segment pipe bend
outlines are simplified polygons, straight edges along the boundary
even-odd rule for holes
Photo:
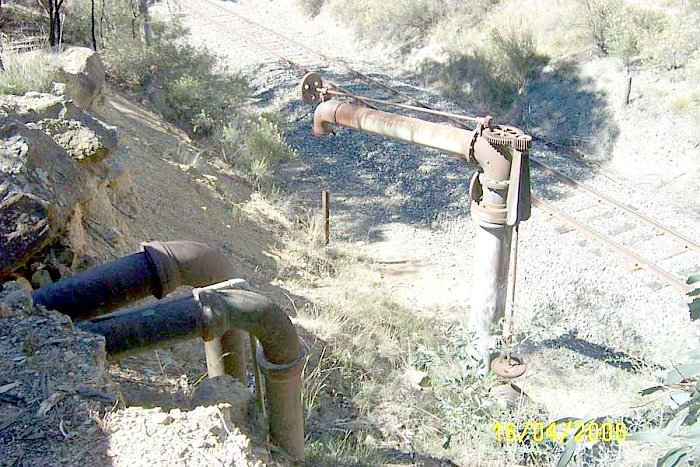
[[[224,290],[220,291],[203,289],[199,293],[199,300],[203,307],[210,309],[212,323],[212,327],[220,332],[236,329],[247,331],[257,337],[262,346],[264,355],[268,362],[275,365],[286,365],[299,361],[301,357],[299,346],[299,339],[293,324],[285,312],[276,304],[270,300],[256,293],[242,290]]]
[[[313,136],[327,136],[333,133],[331,125],[336,123],[336,119],[335,117],[337,109],[344,103],[336,99],[332,99],[319,104],[314,111],[313,128]]]
[[[154,266],[160,282],[160,288],[154,295],[159,299],[171,292],[181,285],[187,285],[195,287],[201,287],[229,279],[235,275],[235,269],[231,263],[222,253],[206,244],[192,241],[171,241],[167,242],[153,241],[140,244],[141,250],[146,253]]]

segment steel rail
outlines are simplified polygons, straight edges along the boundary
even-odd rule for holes
[[[643,268],[653,273],[681,291],[687,293],[693,290],[691,286],[656,265],[650,261],[629,250],[623,246],[558,209],[548,203],[533,197],[532,204],[556,217],[562,221],[575,227],[580,231],[592,238],[605,245],[615,252],[633,262],[635,266]]]
[[[299,42],[227,9],[210,0],[202,0],[229,14],[236,17],[256,28],[263,30],[329,63],[335,63],[353,75],[412,103],[421,108],[410,108],[409,110],[423,111],[446,119],[464,128],[470,128],[462,120],[469,120],[473,117],[457,115],[453,116],[437,110],[426,104],[412,97],[358,71],[343,63],[338,59],[333,59]],[[580,230],[639,266],[651,271],[669,284],[684,292],[690,292],[690,287],[681,280],[642,257],[551,205],[533,196],[531,200],[532,204],[548,212],[554,216]],[[530,162],[541,170],[573,188],[579,190],[612,207],[619,210],[645,224],[673,237],[682,244],[684,248],[700,252],[700,245],[690,238],[672,229],[665,227],[655,220],[637,212],[633,209],[561,173],[530,156]],[[253,42],[249,39],[212,18],[202,14],[191,7],[186,7],[203,18],[217,24],[256,48],[280,60],[305,73],[310,72],[305,67],[282,55]],[[357,96],[327,80],[325,81],[348,97],[360,102],[364,102],[369,108],[377,109],[364,100],[362,96]],[[401,107],[411,107],[406,105],[370,98],[366,100]]]
[[[700,254],[700,245],[692,239],[670,228],[666,227],[655,220],[616,200],[565,175],[558,171],[535,160],[531,156],[530,161],[531,165],[537,168],[546,174],[575,189],[581,190],[597,200],[615,208],[645,224],[666,234],[673,237],[682,244],[684,249],[692,249]]]
[[[241,39],[255,48],[274,57],[280,61],[288,64],[293,68],[298,70],[305,74],[309,73],[311,70],[276,52],[255,42],[249,38],[229,27],[225,24],[210,16],[204,15],[196,9],[184,4],[183,2],[176,3],[186,8],[213,24]],[[296,42],[272,31],[251,21],[244,17],[228,10],[208,0],[204,0],[229,14],[233,15],[241,19],[254,26],[267,31],[281,38],[297,45]],[[329,80],[324,80],[330,85],[346,94],[355,100],[363,103],[368,107],[377,110],[378,109],[359,97],[355,96],[351,93],[337,84]]]

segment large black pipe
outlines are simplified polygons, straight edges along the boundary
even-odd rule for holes
[[[190,294],[162,299],[157,302],[107,314],[81,322],[76,325],[79,329],[105,336],[107,354],[114,356],[122,356],[140,352],[150,349],[168,346],[181,341],[203,336],[208,326],[209,320],[203,313],[198,301]]]
[[[31,292],[34,302],[67,315],[76,321],[92,317],[100,310],[113,310],[150,295],[155,295],[160,288],[156,270],[148,254],[144,251],[124,257],[112,262],[94,268],[40,288]]]
[[[305,354],[295,329],[286,313],[273,302],[258,294],[242,290],[218,290],[196,289],[195,293],[164,299],[159,302],[101,316],[82,322],[77,325],[82,330],[103,335],[106,341],[106,350],[110,356],[130,354],[157,347],[167,346],[180,341],[200,337],[221,336],[236,330],[247,331],[257,337],[263,350],[255,356],[264,373],[267,397],[270,408],[269,417],[270,433],[275,441],[291,455],[299,459],[304,459],[304,425],[301,401],[301,376]]]
[[[152,295],[160,299],[182,285],[201,287],[231,279],[235,273],[233,265],[221,252],[205,244],[191,241],[173,241],[167,242],[153,241],[140,244],[142,251],[94,268],[36,290],[32,293],[34,302],[65,314],[76,320],[82,320],[117,309]],[[246,383],[246,335],[239,330],[233,329],[217,336],[207,336],[206,343],[208,362],[211,366],[209,376],[213,377],[227,373]]]
[[[32,293],[34,302],[68,315],[75,320],[80,320],[117,309],[151,295],[161,298],[182,285],[201,287],[227,280],[235,276],[235,268],[225,256],[217,250],[205,244],[191,241],[176,241],[164,242],[154,241],[140,244],[142,251],[96,267],[36,290]]]

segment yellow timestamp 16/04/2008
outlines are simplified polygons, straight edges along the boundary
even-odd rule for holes
[[[593,442],[618,442],[627,440],[627,428],[625,422],[615,422],[607,421],[600,423],[596,421],[571,420],[564,422],[546,424],[540,421],[527,420],[520,425],[513,422],[495,422],[493,426],[496,442],[517,443],[522,443],[526,440],[533,442],[542,442],[548,440],[555,442],[563,443],[573,436],[576,443]]]

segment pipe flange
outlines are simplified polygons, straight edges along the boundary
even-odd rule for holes
[[[319,89],[323,87],[322,77],[318,73],[312,72],[308,72],[304,77],[301,83],[300,88],[302,101],[309,105],[315,105],[320,103],[323,101],[323,97]]]
[[[165,242],[155,241],[144,242],[139,245],[141,251],[146,253],[152,266],[155,271],[159,281],[160,289],[153,294],[156,298],[160,299],[174,290],[182,283],[182,279],[178,271],[177,265],[174,259],[174,254]]]
[[[491,362],[491,369],[494,374],[503,378],[510,379],[514,379],[520,377],[526,372],[527,366],[520,357],[515,356],[505,357],[499,356]]]
[[[524,134],[523,131],[516,127],[504,125],[499,125],[483,129],[482,136],[490,143],[500,145],[513,145],[513,144],[518,136]]]
[[[274,374],[281,375],[292,372],[296,369],[300,369],[302,363],[304,363],[308,355],[306,347],[300,342],[299,349],[299,358],[292,362],[285,364],[276,364],[268,361],[264,354],[264,350],[261,345],[258,345],[255,357],[258,364],[263,373],[268,374]]]

